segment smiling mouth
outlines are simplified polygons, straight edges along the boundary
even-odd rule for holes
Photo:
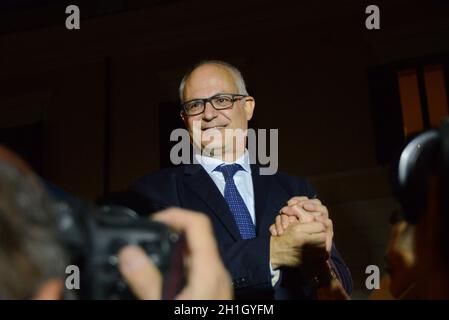
[[[212,129],[221,129],[227,127],[225,126],[215,126],[213,127],[203,128],[200,130],[204,131]]]

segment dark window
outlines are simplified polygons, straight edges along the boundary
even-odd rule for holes
[[[443,119],[447,117],[449,113],[448,101],[449,75],[449,55],[436,57],[417,59],[413,61],[399,62],[375,68],[369,70],[370,97],[372,109],[374,131],[376,143],[377,161],[379,165],[384,165],[389,163],[401,148],[408,137],[427,129],[439,127]]]

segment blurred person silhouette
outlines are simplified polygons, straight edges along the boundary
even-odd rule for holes
[[[386,262],[386,274],[382,277],[379,289],[374,291],[369,297],[370,300],[411,299],[419,299],[416,284],[416,255],[414,246],[415,226],[407,222],[399,212],[395,211],[392,215],[391,220],[391,227],[389,240],[387,245],[385,258]]]
[[[31,298],[54,299],[61,297],[63,286],[64,271],[67,264],[67,258],[62,247],[57,240],[54,211],[51,207],[50,200],[27,164],[13,153],[5,148],[0,147],[0,299],[27,299]]]
[[[446,118],[439,130],[426,131],[415,138],[404,148],[399,161],[397,178],[398,184],[397,195],[402,205],[405,221],[415,227],[413,244],[416,261],[416,272],[413,297],[424,299],[449,299],[449,235],[447,231],[449,224],[449,118]]]
[[[402,206],[402,215],[397,215],[392,227],[386,255],[388,275],[383,279],[380,292],[373,294],[372,299],[387,298],[389,296],[381,293],[388,287],[390,295],[397,299],[449,299],[449,235],[447,231],[449,224],[449,119],[446,119],[439,130],[429,130],[413,138],[402,151],[394,178],[395,194]]]
[[[7,149],[0,145],[0,299],[40,299],[51,300],[65,298],[64,289],[65,269],[69,262],[69,258],[58,236],[56,212],[50,197],[38,178],[24,161]],[[232,290],[230,278],[220,258],[209,220],[203,214],[181,209],[168,209],[155,215],[153,219],[167,224],[186,235],[189,265],[186,285],[176,298],[181,299],[232,299]],[[139,246],[125,246],[119,253],[119,270],[135,295],[140,299],[161,299],[162,279],[160,272],[147,255]],[[207,260],[208,268],[202,268]]]
[[[376,290],[369,298],[373,300],[384,299],[449,299],[449,235],[447,231],[449,224],[449,119],[446,119],[439,130],[429,130],[413,138],[402,151],[394,176],[394,184],[395,195],[402,206],[402,212],[394,212],[392,216],[392,226],[388,244],[386,249],[387,275],[382,278],[380,290]],[[303,199],[299,197],[289,202],[287,207],[282,209],[274,224],[269,227],[273,236],[283,234],[291,224],[322,219],[307,212],[304,207]],[[337,282],[325,288],[325,296],[329,299],[347,299]]]

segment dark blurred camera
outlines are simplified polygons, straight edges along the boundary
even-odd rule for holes
[[[449,210],[449,204],[447,195],[449,191],[449,117],[443,121],[441,128],[426,131],[414,137],[410,140],[402,151],[396,163],[395,169],[393,173],[393,190],[396,197],[401,203],[405,220],[412,224],[418,223],[428,208],[429,182],[429,178],[433,175],[439,177],[441,190],[440,202],[441,210],[447,214]]]
[[[75,291],[77,299],[93,299],[97,300],[122,299],[132,299],[136,298],[125,283],[118,269],[118,252],[125,245],[137,245],[143,248],[160,271],[163,277],[163,299],[173,299],[180,290],[184,282],[184,274],[183,255],[185,247],[184,237],[168,226],[138,215],[135,211],[125,206],[114,204],[103,204],[99,206],[92,206],[73,198],[57,202],[58,227],[61,239],[68,252],[71,263],[79,267],[80,271],[80,289]]]

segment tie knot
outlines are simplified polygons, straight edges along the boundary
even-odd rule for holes
[[[242,166],[239,164],[231,164],[227,165],[223,164],[215,168],[214,171],[218,171],[222,173],[225,179],[226,180],[233,177],[237,171],[244,170]]]

